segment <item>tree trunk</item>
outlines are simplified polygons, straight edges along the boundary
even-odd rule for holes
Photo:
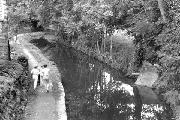
[[[110,56],[112,60],[112,37],[110,37]]]
[[[105,41],[107,37],[107,33],[105,25],[104,28],[104,35],[103,44],[101,46],[103,54],[104,52],[105,54],[105,48],[106,46]]]
[[[100,53],[100,49],[98,41],[96,43],[97,45],[97,49],[99,55]]]
[[[136,120],[141,120],[142,104],[143,105],[140,94],[139,95],[139,91],[137,87],[138,86],[134,86],[133,88],[134,96],[135,105],[134,118]]]
[[[165,6],[165,4],[164,0],[158,0],[158,5],[163,19],[164,23],[167,23],[168,21],[167,15],[167,11],[164,9],[169,6]]]

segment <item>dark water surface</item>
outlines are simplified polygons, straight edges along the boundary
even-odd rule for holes
[[[97,60],[86,55],[79,51],[77,51],[72,48],[68,48],[60,44],[59,46],[53,47],[50,49],[46,46],[47,47],[40,46],[41,50],[49,56],[51,56],[52,60],[58,65],[59,70],[62,74],[62,82],[65,90],[66,100],[66,108],[68,120],[134,120],[134,99],[133,90],[131,86],[134,83],[135,79],[126,78],[121,71],[116,70],[111,68],[105,64],[102,63]],[[159,105],[143,105],[143,109],[141,113],[142,120],[163,120],[163,117],[167,117],[166,111],[163,106]]]

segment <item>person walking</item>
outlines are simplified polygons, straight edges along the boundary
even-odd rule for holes
[[[49,92],[49,88],[51,84],[50,80],[49,79],[49,73],[50,69],[46,66],[48,65],[44,65],[42,71],[42,76],[43,82],[47,91],[48,92]]]
[[[32,78],[34,81],[34,89],[36,89],[38,81],[38,76],[40,73],[38,67],[39,66],[36,66],[31,70]]]

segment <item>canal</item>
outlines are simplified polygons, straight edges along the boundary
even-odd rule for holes
[[[35,40],[31,42],[41,49],[43,53],[47,56],[58,65],[58,69],[62,74],[62,81],[65,91],[66,109],[68,120],[135,120],[135,114],[134,95],[132,86],[135,81],[134,79],[125,77],[125,75],[120,71],[116,70],[105,64],[81,52],[76,50],[73,48],[69,48],[61,44],[57,45],[48,42]],[[165,106],[152,104],[150,105],[143,105],[141,116],[142,120],[160,120],[165,118],[168,116],[167,113],[168,112]]]

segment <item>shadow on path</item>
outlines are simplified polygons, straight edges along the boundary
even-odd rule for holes
[[[58,114],[56,110],[56,102],[53,96],[53,93],[46,93],[42,87],[39,87],[37,91],[36,90],[36,95],[32,96],[31,97],[29,101],[28,105],[26,109],[26,113],[25,117],[26,119],[24,120],[58,120]]]

